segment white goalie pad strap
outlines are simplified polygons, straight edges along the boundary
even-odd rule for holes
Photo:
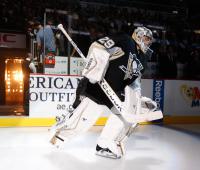
[[[87,61],[86,65],[83,70],[82,73],[82,75],[88,78],[90,82],[94,84],[95,83],[101,81],[105,74],[109,64],[109,58],[110,54],[108,53],[104,47],[95,42],[90,46],[89,51],[87,57]]]
[[[97,120],[99,117],[104,111],[104,106],[102,105],[97,104],[93,101],[87,97],[82,100],[82,101],[78,106],[73,112],[72,116],[67,119],[65,123],[64,127],[61,131],[60,135],[69,139],[72,137],[85,132],[94,125]]]

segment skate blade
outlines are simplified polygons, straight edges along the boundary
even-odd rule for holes
[[[120,159],[121,157],[122,156],[118,156],[115,154],[111,154],[113,155],[103,152],[96,152],[96,155],[107,158],[114,159]]]

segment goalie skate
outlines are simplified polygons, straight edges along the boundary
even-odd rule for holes
[[[100,147],[97,143],[96,150],[96,155],[108,158],[117,159],[119,159],[123,156],[118,154],[117,154],[113,152],[108,148],[104,148]]]

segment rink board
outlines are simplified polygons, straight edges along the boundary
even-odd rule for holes
[[[33,74],[30,78],[30,104],[29,117],[34,118],[52,118],[60,114],[64,114],[71,106],[75,98],[75,94],[77,86],[81,78],[80,76],[51,75]],[[146,79],[142,79],[142,95],[151,98],[157,102],[158,106],[163,112],[165,116],[200,116],[200,81],[176,80],[162,80]],[[107,117],[108,115],[106,113],[101,117]]]
[[[0,117],[0,126],[51,126],[55,121],[54,119],[56,115],[62,114],[66,112],[66,110],[70,108],[75,96],[75,92],[78,84],[81,78],[80,76],[54,75],[48,74],[32,74],[30,78],[30,98],[29,117]],[[200,123],[200,81],[176,80],[162,80],[146,79],[142,79],[142,95],[154,99],[157,103],[160,109],[163,111],[164,115],[163,123],[169,124],[170,123]],[[99,119],[95,125],[104,125],[107,119],[108,114],[104,113]]]

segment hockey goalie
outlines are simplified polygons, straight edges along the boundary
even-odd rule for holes
[[[58,140],[62,141],[86,131],[94,124],[101,114],[105,112],[105,110],[110,113],[107,121],[97,141],[96,150],[97,155],[116,159],[121,158],[125,153],[125,141],[129,136],[138,123],[160,119],[164,116],[161,111],[157,109],[157,104],[149,98],[141,96],[141,78],[144,68],[142,61],[142,57],[145,57],[153,52],[150,48],[153,38],[151,30],[145,27],[137,27],[134,31],[131,37],[124,33],[120,33],[110,36],[102,36],[102,34],[98,34],[99,36],[91,45],[88,52],[86,65],[82,72],[83,77],[80,82],[76,91],[76,97],[73,103],[73,109],[68,111],[64,116],[57,117],[57,122],[52,128],[54,131],[54,135],[50,142],[54,144]],[[122,103],[122,110],[116,109],[111,101],[99,86],[99,82],[105,79],[120,99]]]

